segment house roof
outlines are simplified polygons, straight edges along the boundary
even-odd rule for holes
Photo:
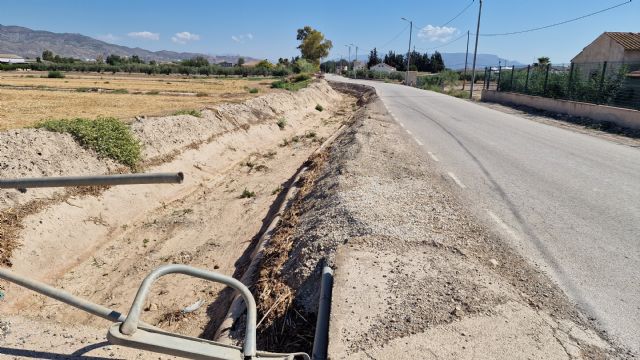
[[[634,51],[640,51],[640,33],[628,32],[606,32],[605,34],[612,38],[615,41],[622,45],[625,50]]]

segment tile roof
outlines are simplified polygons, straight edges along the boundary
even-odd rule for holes
[[[626,32],[606,32],[607,35],[624,47],[625,50],[640,51],[640,33]]]

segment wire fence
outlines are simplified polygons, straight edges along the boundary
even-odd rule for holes
[[[602,62],[598,63],[577,63],[557,65],[548,64],[544,65],[536,64],[518,68],[512,67],[498,67],[486,68],[484,74],[484,88],[501,91],[514,92],[538,96],[628,108],[640,110],[640,63]]]

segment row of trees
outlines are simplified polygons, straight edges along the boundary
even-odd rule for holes
[[[410,70],[414,71],[438,73],[445,69],[445,65],[441,54],[437,51],[430,56],[426,52],[422,54],[414,50],[410,55],[411,61]],[[377,49],[375,47],[370,53],[367,65],[369,68],[380,63],[384,63],[396,68],[399,71],[407,71],[407,59],[405,55],[400,53],[395,53],[394,51],[390,51],[381,59],[378,55]]]

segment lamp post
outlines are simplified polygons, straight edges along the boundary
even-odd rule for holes
[[[409,22],[410,26],[409,43],[409,45],[407,55],[407,68],[405,81],[405,85],[409,85],[409,74],[410,66],[411,50],[412,30],[412,21],[403,17],[400,19]]]
[[[472,76],[472,80],[470,86],[470,99],[473,99],[473,92],[475,80],[475,75],[476,65],[477,55],[478,41],[479,39],[480,25],[482,8],[483,0],[479,0],[479,8],[477,24],[476,36],[474,54],[473,63]]]
[[[347,71],[348,73],[351,62],[351,46],[353,46],[353,44],[348,44],[350,45],[345,45],[343,46],[348,47],[349,50],[348,55],[349,53],[348,58],[349,61],[347,67]]]

